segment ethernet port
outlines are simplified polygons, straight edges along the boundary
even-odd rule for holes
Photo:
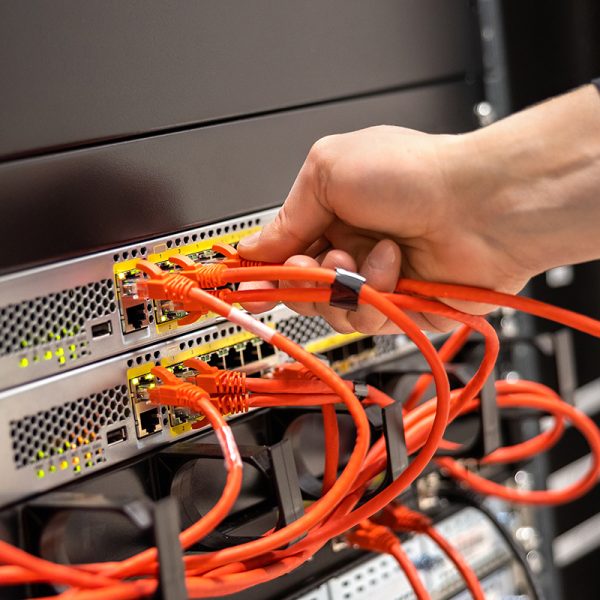
[[[143,302],[127,307],[125,311],[125,319],[126,323],[129,328],[129,331],[140,329],[148,325],[148,317],[147,308],[145,302]]]
[[[236,344],[234,348],[230,352],[227,358],[227,364],[229,369],[233,369],[238,368],[244,366],[244,360],[243,353],[246,344]]]
[[[262,358],[261,354],[260,345],[255,343],[248,343],[243,351],[243,356],[244,364],[247,365],[260,360]]]
[[[347,347],[342,346],[335,348],[326,352],[326,357],[332,364],[343,360],[347,357]]]
[[[276,354],[276,350],[275,347],[270,344],[266,343],[267,344],[262,344],[260,352],[261,352],[261,354],[262,358],[266,358],[272,356]]]
[[[155,407],[141,412],[137,415],[136,426],[138,438],[142,438],[157,433],[162,430],[162,417],[159,408]]]
[[[124,334],[130,333],[144,329],[148,327],[150,320],[148,309],[145,300],[139,298],[137,294],[136,284],[142,274],[136,268],[132,270],[118,274],[116,279],[122,328]]]

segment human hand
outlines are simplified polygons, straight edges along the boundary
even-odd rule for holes
[[[402,128],[382,126],[324,138],[313,146],[283,206],[275,219],[258,235],[241,241],[238,248],[243,257],[298,266],[339,267],[360,273],[377,290],[392,292],[399,277],[469,284],[515,292],[523,286],[529,275],[505,250],[492,240],[480,217],[473,194],[465,193],[460,178],[464,176],[464,143],[460,136],[430,135]],[[304,315],[321,315],[339,332],[387,333],[394,330],[393,326],[373,308],[363,305],[355,313],[324,305],[292,304],[290,308]],[[455,324],[439,316],[422,314],[413,316],[421,327],[432,330],[448,330]],[[457,307],[474,312],[486,312],[488,307],[455,303]],[[254,312],[268,310],[273,305],[254,303],[246,307]],[[269,286],[263,282],[243,285],[243,289]],[[297,282],[279,282],[280,286],[298,286]]]
[[[373,287],[391,293],[399,277],[479,286],[509,293],[519,292],[530,277],[550,267],[600,256],[597,233],[600,211],[595,192],[600,178],[597,126],[600,114],[596,88],[588,86],[477,131],[462,135],[431,135],[399,127],[380,126],[320,139],[312,148],[275,220],[256,235],[240,241],[239,254],[249,259],[299,266],[339,267],[362,274]],[[395,330],[375,309],[363,305],[354,313],[325,305],[291,304],[291,308],[304,315],[321,315],[339,332],[389,333]],[[436,315],[412,315],[421,327],[432,330],[449,330],[455,323]],[[491,307],[461,301],[448,304],[476,315],[489,311]],[[268,310],[273,304],[253,303],[246,307],[253,312]],[[242,288],[270,287],[272,283],[256,282]],[[279,281],[280,286],[300,285]]]

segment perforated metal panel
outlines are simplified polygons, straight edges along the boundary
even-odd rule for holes
[[[332,600],[369,600],[375,598],[383,598],[391,600],[408,600],[414,598],[414,594],[403,573],[394,559],[389,556],[377,556],[370,560],[329,581],[329,590]],[[412,558],[417,559],[419,552],[418,543],[415,539],[403,545]]]
[[[296,316],[285,320],[278,324],[278,330],[281,334],[286,336],[296,343],[303,344],[331,334],[333,330],[329,324],[321,317],[316,317]]]
[[[131,414],[127,385],[122,385],[107,389],[93,395],[81,398],[47,410],[38,412],[10,422],[10,432],[14,461],[18,469],[33,464],[49,457],[56,457],[90,444],[97,440],[100,430],[104,427],[127,419]]]
[[[85,337],[84,325],[88,320],[110,315],[116,311],[112,279],[102,279],[88,284],[67,289],[15,304],[0,307],[0,357],[32,348],[41,348],[58,340],[65,341]],[[40,361],[46,359],[42,351],[37,357]],[[66,352],[66,359],[70,358]],[[84,349],[79,350],[84,354]]]
[[[220,223],[211,227],[207,227],[202,229],[183,233],[177,236],[172,236],[163,242],[166,249],[176,248],[200,241],[218,237],[223,235],[240,231],[261,225],[268,220],[261,216],[255,216],[230,222]],[[144,244],[138,244],[113,254],[113,261],[118,262],[135,258],[145,258],[149,252],[154,251],[153,245],[156,243],[151,241]]]

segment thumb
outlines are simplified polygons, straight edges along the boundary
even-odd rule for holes
[[[312,150],[296,179],[288,196],[273,222],[266,225],[259,234],[255,234],[242,239],[238,245],[238,250],[243,257],[253,260],[281,263],[291,256],[305,253],[307,248],[321,237],[335,219],[335,215],[328,205],[324,196],[325,189],[322,162],[312,154],[317,154]]]

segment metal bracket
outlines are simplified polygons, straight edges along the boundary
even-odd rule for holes
[[[124,498],[113,498],[100,494],[93,494],[69,492],[52,492],[27,503],[25,510],[43,521],[47,520],[49,513],[57,511],[71,511],[75,510],[116,512],[126,516],[140,531],[148,533],[158,552],[159,576],[158,587],[153,600],[186,600],[188,596],[186,588],[181,546],[179,540],[180,525],[179,520],[179,508],[175,499],[168,497],[153,503],[147,500]]]
[[[290,524],[304,514],[304,505],[290,441],[285,439],[280,442],[269,446],[238,445],[242,461],[260,472],[271,483],[278,510],[278,529]],[[160,453],[160,460],[178,460],[181,468],[195,459],[224,459],[219,444],[190,441],[181,443]],[[172,493],[179,497],[185,511],[198,519],[210,509],[210,505],[204,506],[201,499],[190,493],[191,478],[195,475],[191,472],[182,475],[179,479],[175,478]],[[222,531],[215,530],[203,539],[200,546],[211,550],[224,548],[254,540],[257,537],[231,535]],[[244,516],[248,516],[247,511]]]

